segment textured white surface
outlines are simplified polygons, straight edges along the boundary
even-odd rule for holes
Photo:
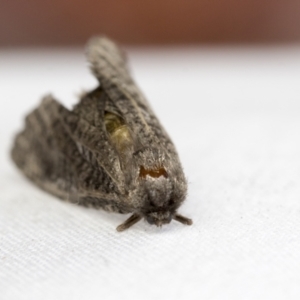
[[[0,164],[0,298],[4,300],[25,299],[198,299],[300,299],[300,52],[300,48],[230,49],[195,49],[134,50],[130,52],[131,63],[136,79],[177,146],[190,183],[188,199],[180,211],[194,220],[194,226],[186,227],[174,222],[160,230],[142,222],[122,234],[115,232],[116,226],[124,220],[125,216],[86,209],[62,202],[36,188],[19,173],[8,159],[8,152],[14,132],[21,128],[23,115],[37,105],[40,97],[50,91],[68,107],[76,101],[74,95],[84,89],[93,88],[96,82],[87,70],[83,54],[78,51],[38,51],[0,52],[0,82],[1,100],[0,133],[1,143]]]

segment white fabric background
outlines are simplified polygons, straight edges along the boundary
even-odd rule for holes
[[[41,96],[51,92],[67,106],[76,102],[75,95],[85,89],[93,88],[96,82],[87,69],[82,50],[49,51],[0,51],[0,80],[1,96],[0,135],[1,141],[0,168],[0,298],[4,300],[25,299],[210,299],[300,299],[300,150],[300,47],[288,48],[262,48],[218,49],[202,48],[180,49],[130,49],[131,65],[136,79],[177,146],[189,181],[189,196],[179,212],[194,219],[194,225],[189,228],[175,222],[158,230],[143,221],[124,233],[117,233],[115,229],[127,216],[87,209],[63,202],[41,191],[25,179],[11,163],[8,154],[14,133],[21,128],[23,116],[39,103]]]

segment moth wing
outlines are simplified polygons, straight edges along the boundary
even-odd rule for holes
[[[96,161],[89,161],[80,153],[77,142],[68,130],[68,126],[73,122],[65,123],[66,119],[74,117],[63,113],[66,109],[50,96],[44,98],[40,106],[26,117],[25,129],[17,135],[12,152],[12,158],[16,164],[23,172],[26,176],[43,189],[57,196],[62,199],[88,206],[101,207],[108,210],[120,210],[120,205],[117,205],[119,200],[117,196],[118,190],[108,174]]]
[[[88,43],[86,53],[88,59],[91,64],[92,71],[97,78],[103,77],[103,75],[109,78],[121,79],[122,81],[129,82],[133,80],[130,75],[125,52],[112,41],[106,37],[102,36],[103,37],[95,37],[91,39]]]
[[[60,117],[62,121],[64,126],[67,130],[74,140],[78,145],[88,149],[96,159],[99,164],[107,173],[112,179],[118,187],[121,193],[125,192],[124,191],[124,176],[121,171],[119,159],[115,149],[111,145],[104,127],[98,128],[92,125],[87,121],[76,114],[68,110],[61,105],[60,104],[59,111]]]
[[[51,96],[47,96],[43,100],[40,106],[28,115],[25,120],[25,129],[17,135],[14,144],[12,151],[12,159],[25,175],[40,187],[57,196],[64,199],[68,198],[71,191],[75,189],[77,180],[76,175],[71,165],[68,160],[66,149],[59,149],[57,140],[58,136],[55,131],[61,135],[65,141],[66,145],[70,142],[72,146],[72,141],[60,122],[56,111],[49,104],[52,100]]]
[[[137,136],[140,136],[146,145],[158,144],[164,148],[167,155],[178,157],[176,150],[170,138],[158,120],[142,93],[136,85],[130,74],[127,64],[125,56],[121,49],[112,41],[105,37],[95,37],[89,42],[87,48],[87,58],[91,65],[91,69],[93,73],[98,79],[101,85],[110,98],[118,108],[128,124]]]
[[[107,96],[101,87],[97,87],[97,88],[83,95],[82,96],[78,104],[76,104],[72,111],[76,114],[81,118],[82,118],[88,122],[93,126],[99,128],[100,130],[103,129],[104,124],[103,123],[105,108],[108,101],[108,97]]]

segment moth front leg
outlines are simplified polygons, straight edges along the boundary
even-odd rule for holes
[[[127,229],[135,224],[140,221],[142,217],[138,214],[133,214],[133,215],[129,217],[126,221],[117,227],[117,231],[120,232],[121,232]]]

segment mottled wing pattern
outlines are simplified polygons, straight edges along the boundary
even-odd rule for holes
[[[76,113],[76,107],[74,112],[71,112],[61,106],[59,112],[64,126],[72,137],[80,150],[85,149],[91,152],[92,156],[96,159],[97,163],[103,168],[110,177],[121,193],[124,193],[125,188],[124,183],[124,176],[121,171],[119,158],[115,148],[111,145],[104,124],[102,116],[96,122],[100,122],[97,127],[90,123],[87,119],[88,117],[86,113],[93,109],[85,107],[80,108],[80,113]],[[100,97],[94,96],[93,93],[84,96],[81,102],[89,101],[91,96],[97,102],[103,99]],[[103,116],[103,112],[96,111],[95,114]],[[103,106],[101,109],[105,106],[96,102],[95,106]],[[91,162],[91,167],[93,167],[93,162]]]
[[[52,105],[52,96],[46,96],[43,100],[40,106],[26,117],[24,130],[17,135],[12,152],[12,157],[17,166],[33,181],[38,185],[49,192],[63,199],[68,199],[70,193],[76,189],[76,185],[77,179],[71,165],[68,160],[67,153],[70,149],[59,149],[58,143],[58,139],[65,141],[65,145],[60,144],[60,148],[67,147],[74,147],[74,142],[72,141],[59,120],[56,105]],[[60,137],[56,134],[59,133]]]
[[[166,155],[178,157],[176,150],[168,135],[159,122],[142,93],[137,87],[129,73],[125,58],[119,47],[108,39],[104,37],[98,37],[91,40],[88,45],[87,50],[87,57],[91,65],[92,72],[99,80],[102,87],[110,98],[118,108],[126,120],[127,124],[131,127],[134,132],[145,144],[150,145],[156,144],[162,146],[166,151]]]
[[[86,120],[76,113],[76,107],[74,112],[70,112],[50,96],[46,96],[43,100],[39,107],[26,117],[25,128],[22,132],[17,135],[12,152],[12,157],[17,166],[21,169],[23,173],[37,185],[48,192],[64,200],[77,203],[86,206],[92,206],[95,208],[102,208],[109,211],[116,211],[122,213],[127,213],[131,209],[125,206],[120,201],[118,188],[101,164],[103,159],[98,160],[99,154],[94,149],[105,147],[105,141],[95,140],[95,137],[101,136],[91,120]],[[113,172],[113,164],[108,167],[109,171]],[[82,145],[88,145],[85,152]],[[81,101],[89,101],[87,96]],[[89,114],[82,113],[87,119]],[[99,118],[95,116],[94,121]]]

